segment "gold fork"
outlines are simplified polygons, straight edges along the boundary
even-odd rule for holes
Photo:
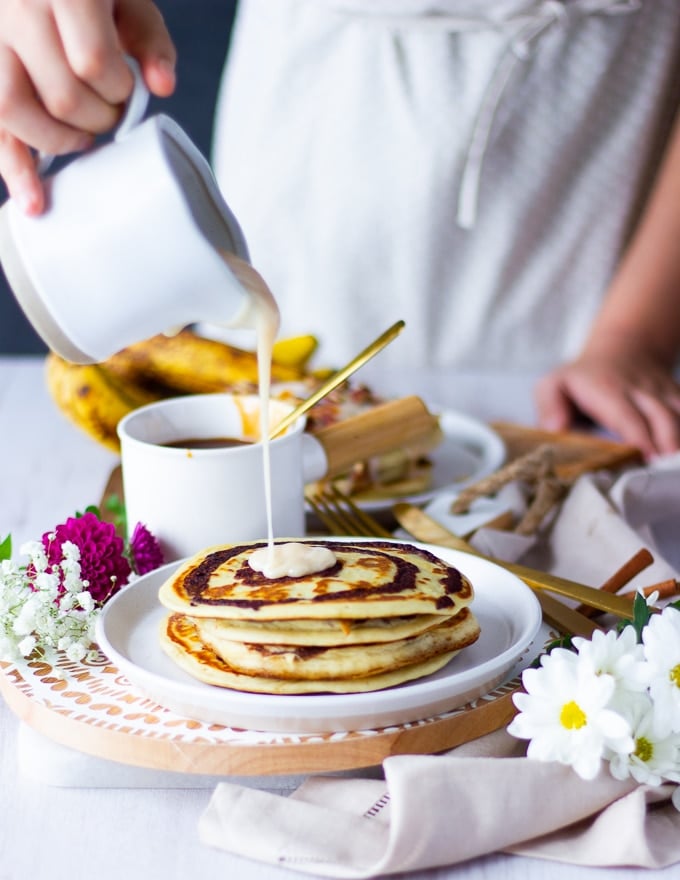
[[[393,539],[393,535],[386,529],[372,516],[368,514],[354,503],[351,498],[340,491],[334,484],[330,484],[325,490],[306,494],[306,499],[318,518],[333,535],[340,536],[375,537]]]
[[[387,530],[372,516],[363,510],[332,483],[326,490],[307,494],[307,500],[317,517],[332,534],[338,536],[371,537],[394,539],[394,535]],[[591,619],[561,602],[543,591],[529,585],[539,601],[545,621],[566,635],[579,635],[589,638],[594,631],[602,628]],[[460,549],[475,555],[479,555],[470,544],[461,539]]]

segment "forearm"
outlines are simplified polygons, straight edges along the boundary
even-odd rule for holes
[[[593,326],[585,348],[586,352],[626,340],[672,365],[680,352],[680,116],[672,133],[666,153],[644,212],[613,281],[601,310]]]

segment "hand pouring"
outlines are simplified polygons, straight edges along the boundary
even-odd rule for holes
[[[224,254],[248,260],[247,246],[237,222],[223,199],[205,158],[173,120],[160,114],[141,121],[149,97],[135,61],[129,60],[137,84],[113,141],[86,152],[44,180],[48,208],[41,216],[26,216],[11,198],[0,210],[0,259],[11,287],[22,309],[49,347],[64,358],[81,363],[102,361],[129,344],[168,330],[203,320],[228,326],[250,325],[249,296],[230,268]]]

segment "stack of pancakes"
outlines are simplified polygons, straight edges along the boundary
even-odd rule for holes
[[[470,608],[474,588],[461,572],[423,549],[406,544],[375,541],[354,543],[314,541],[310,543],[330,547],[336,561],[326,570],[310,575],[269,579],[248,565],[251,552],[267,545],[263,542],[213,547],[189,559],[161,586],[159,599],[170,612],[161,625],[161,644],[166,653],[189,674],[204,682],[241,691],[272,694],[349,693],[378,690],[425,676],[443,667],[459,651],[479,638],[479,626]]]

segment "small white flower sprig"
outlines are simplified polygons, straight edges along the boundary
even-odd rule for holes
[[[525,670],[522,675],[523,692],[513,697],[518,713],[507,728],[513,736],[528,740],[527,757],[543,761],[555,761],[571,766],[582,779],[591,780],[598,774],[603,761],[608,762],[611,774],[618,779],[632,778],[639,783],[656,786],[665,782],[680,783],[680,604],[668,605],[660,612],[651,607],[655,596],[646,601],[639,593],[634,601],[634,621],[624,624],[616,631],[596,631],[590,640],[578,636],[560,643],[541,656],[538,664]],[[680,787],[676,787],[672,796],[673,805],[680,811]]]
[[[98,607],[81,576],[80,549],[71,542],[64,542],[62,549],[63,556],[56,571],[40,541],[31,541],[20,547],[20,553],[29,559],[28,565],[20,566],[8,556],[0,560],[0,660],[13,661],[33,655],[50,660],[56,651],[63,651],[71,661],[93,660],[98,655],[94,647],[94,625]],[[11,543],[6,540],[0,548],[11,552]]]
[[[97,508],[89,507],[42,536],[42,541],[29,541],[20,548],[21,555],[29,559],[24,565],[13,561],[11,535],[0,541],[0,660],[13,662],[26,658],[53,660],[57,652],[62,652],[72,661],[93,660],[99,655],[94,640],[95,620],[106,601],[136,576],[151,571],[164,561],[157,541],[144,525],[137,523],[128,543],[120,537],[114,524],[103,520]]]

